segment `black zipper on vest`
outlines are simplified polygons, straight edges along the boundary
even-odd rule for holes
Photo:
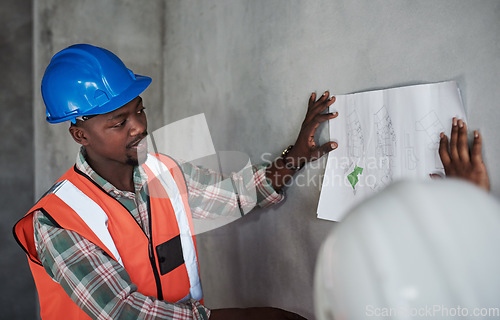
[[[148,239],[149,258],[156,284],[157,290],[157,297],[159,300],[163,300],[163,294],[162,289],[159,272],[156,266],[156,262],[154,254],[154,249],[152,239],[152,222],[150,201],[149,194],[147,197],[147,206],[149,222],[149,231],[150,235],[148,237],[145,231],[135,219],[130,211],[120,202],[108,193],[99,185],[93,180],[83,172],[78,169],[75,164],[74,168],[75,172],[79,174],[87,179],[91,182],[103,192],[117,202],[129,213],[132,218],[143,232]]]
[[[150,261],[155,279],[157,290],[157,295],[158,299],[163,300],[163,295],[160,277],[157,266],[156,265],[156,261],[154,253],[152,229],[152,222],[151,209],[150,198],[148,194],[147,196],[147,204],[149,223],[149,231],[150,235],[149,240],[149,255]]]

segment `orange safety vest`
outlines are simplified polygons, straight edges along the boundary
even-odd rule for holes
[[[127,209],[119,202],[108,194],[89,177],[74,167],[64,174],[58,181],[14,227],[14,236],[26,253],[39,295],[41,315],[43,319],[91,319],[70,298],[59,284],[54,281],[45,271],[38,257],[34,243],[33,212],[39,210],[63,229],[74,231],[95,244],[125,268],[140,293],[173,303],[190,299],[202,300],[202,296],[194,232],[188,201],[186,184],[181,170],[172,158],[162,155],[150,155],[143,167],[148,177],[150,235],[146,234]]]

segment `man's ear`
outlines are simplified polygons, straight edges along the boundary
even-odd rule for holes
[[[86,133],[85,129],[81,126],[72,124],[69,128],[69,131],[73,139],[78,143],[84,146],[88,145],[88,142]]]

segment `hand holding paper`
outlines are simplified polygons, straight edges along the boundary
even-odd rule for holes
[[[482,158],[482,139],[477,129],[474,133],[474,140],[471,150],[469,150],[467,131],[467,127],[464,121],[453,118],[450,142],[448,144],[448,138],[444,133],[441,133],[439,152],[444,168],[446,176],[461,178],[473,183],[487,191],[491,189],[487,170]]]
[[[465,114],[459,91],[455,82],[444,82],[439,83],[396,88],[336,96],[335,110],[340,115],[330,127],[330,138],[336,138],[339,143],[336,152],[329,154],[318,207],[318,218],[339,221],[349,209],[367,197],[383,189],[395,181],[402,179],[430,179],[429,174],[438,174],[444,176],[445,171],[438,152],[440,144],[440,133],[450,131],[453,117],[465,119]],[[457,157],[450,157],[454,164]]]

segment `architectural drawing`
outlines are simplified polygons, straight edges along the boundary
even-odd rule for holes
[[[362,174],[363,172],[363,168],[357,166],[356,165],[354,169],[347,177],[347,178],[353,189],[354,191],[356,185],[359,181],[359,180],[358,176]]]
[[[348,153],[350,157],[354,158],[358,158],[358,159],[362,157],[364,152],[364,138],[363,133],[359,119],[359,118],[355,109],[347,116],[347,143]]]
[[[444,82],[362,92],[336,96],[335,108],[330,108],[330,112],[337,111],[343,116],[330,120],[329,132],[331,140],[338,139],[340,148],[329,155],[318,206],[318,218],[340,221],[357,203],[401,179],[430,179],[429,174],[445,174],[438,153],[440,133],[450,131],[452,117],[465,118],[465,113],[457,85],[454,81]]]
[[[385,106],[382,106],[374,115],[374,119],[377,139],[376,150],[376,155],[379,159],[379,167],[374,174],[376,178],[376,182],[372,187],[373,190],[377,190],[381,189],[392,182],[392,168],[394,165],[394,158],[396,155],[396,135],[393,127],[391,118]]]
[[[349,164],[344,167],[344,173],[348,181],[352,187],[355,194],[356,189],[355,187],[359,180],[358,176],[362,173],[363,169],[358,166],[364,157],[365,152],[364,147],[364,136],[360,121],[355,106],[347,117],[346,129],[347,131],[347,153],[349,160]]]
[[[438,148],[439,144],[440,137],[440,133],[445,130],[443,125],[439,119],[434,111],[431,111],[424,116],[420,120],[416,121],[416,127],[415,127],[417,131],[425,131],[428,136],[430,140],[429,147],[430,149],[434,149]]]
[[[407,171],[408,170],[416,170],[418,162],[418,158],[416,157],[414,147],[411,141],[411,134],[405,131],[404,138],[404,143],[403,148],[404,158]]]
[[[443,125],[434,111],[430,111],[430,112],[416,122],[416,126],[415,127],[417,131],[423,131],[428,135],[429,141],[428,148],[431,149],[434,156],[434,163],[436,169],[442,169],[443,167],[437,151],[438,151],[440,138],[440,133],[444,131],[445,129]]]
[[[396,155],[396,136],[392,125],[392,121],[390,117],[386,107],[384,106],[375,113],[375,121],[377,137],[377,143],[376,154],[378,155],[392,157]]]

